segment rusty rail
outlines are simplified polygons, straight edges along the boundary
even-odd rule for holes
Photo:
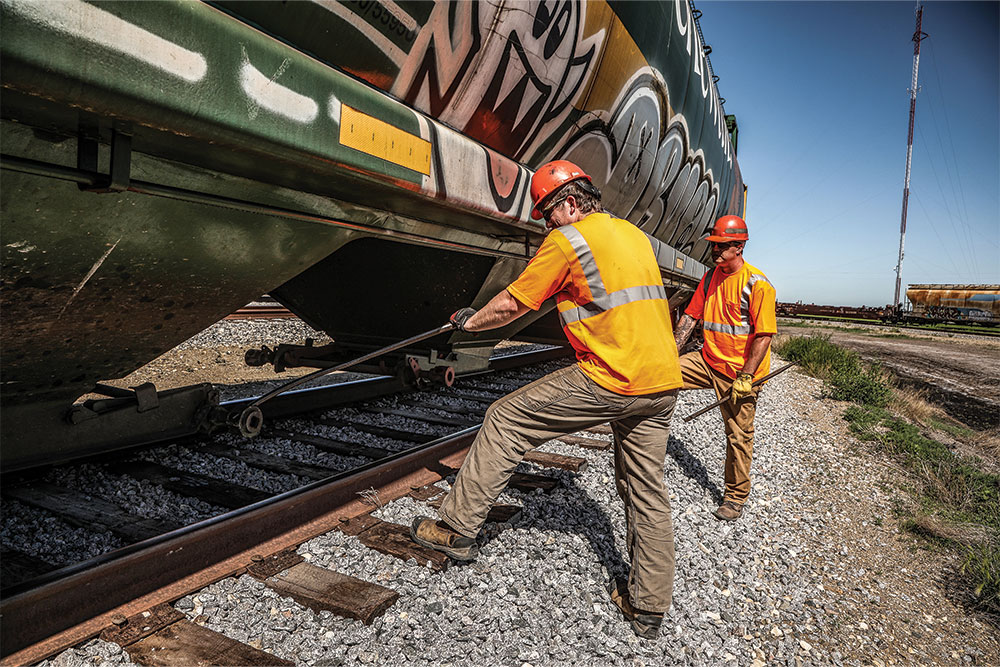
[[[358,493],[374,489],[381,500],[388,502],[443,478],[460,466],[477,431],[478,425],[285,493],[57,571],[6,589],[0,607],[0,665],[31,664],[98,635],[117,616],[129,617],[163,603],[170,603],[221,579],[241,573],[250,565],[254,556],[267,557],[337,528],[341,523],[373,509]],[[492,359],[491,369],[501,370],[566,355],[566,348],[549,348]],[[360,395],[385,393],[378,379],[361,383]],[[274,411],[279,414],[302,407],[275,403]],[[309,390],[285,397],[295,404],[310,394]]]
[[[371,506],[359,497],[359,492],[374,488],[382,501],[394,500],[419,487],[436,482],[459,466],[480,426],[474,426],[460,432],[353,470],[105,555],[52,574],[45,583],[7,597],[0,604],[0,644],[3,652],[2,665],[32,664],[100,633],[118,615],[128,617],[161,603],[168,603],[247,568],[255,555],[267,556],[297,545],[336,528],[342,522],[371,510]]]

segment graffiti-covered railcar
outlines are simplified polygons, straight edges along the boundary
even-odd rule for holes
[[[689,2],[372,2],[113,2],[0,0],[2,203],[2,461],[5,469],[78,456],[108,432],[182,433],[197,428],[212,392],[157,395],[145,391],[86,407],[70,405],[99,380],[123,376],[265,292],[315,327],[330,334],[344,351],[376,347],[433,327],[459,305],[480,305],[515,277],[544,237],[545,227],[530,218],[528,184],[533,168],[557,156],[578,162],[605,192],[607,207],[670,245],[662,267],[665,286],[676,302],[692,292],[709,252],[703,234],[718,215],[743,212],[744,188],[734,152],[735,122],[724,113]],[[495,342],[505,337],[559,338],[554,318],[543,314],[486,336],[453,335],[413,351],[426,367],[446,363],[462,371],[482,366]]]
[[[993,325],[1000,324],[1000,285],[914,284],[907,286],[906,296],[911,305],[911,309],[903,314],[906,319],[912,321],[975,323]]]

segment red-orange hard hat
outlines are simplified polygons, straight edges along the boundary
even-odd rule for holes
[[[712,242],[743,241],[748,241],[748,230],[746,222],[738,216],[734,215],[726,215],[718,219],[715,223],[711,234],[706,239]]]
[[[592,183],[590,176],[575,164],[565,160],[556,160],[545,164],[536,171],[531,179],[530,194],[534,206],[531,213],[531,217],[536,220],[542,218],[541,205],[550,194],[569,182],[582,179]]]

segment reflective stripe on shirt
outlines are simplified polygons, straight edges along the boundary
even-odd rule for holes
[[[719,333],[722,333],[732,335],[749,335],[752,331],[752,327],[748,324],[743,324],[739,326],[733,325],[729,325],[707,321],[703,322],[704,329]]]
[[[577,258],[592,296],[592,301],[558,313],[562,326],[591,317],[627,303],[650,299],[668,299],[663,284],[635,286],[618,290],[609,294],[605,287],[591,250],[582,234],[572,226],[564,226],[557,229],[567,239]]]

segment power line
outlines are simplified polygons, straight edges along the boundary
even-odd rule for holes
[[[961,173],[950,132],[950,125],[947,115],[947,105],[943,99],[943,88],[940,83],[940,78],[938,73],[938,88],[936,92],[941,100],[945,116],[944,122],[949,141],[947,152],[940,130],[941,123],[937,119],[932,102],[933,98],[928,98],[928,107],[931,113],[934,127],[952,194],[954,198],[957,217],[960,224],[964,240],[969,244],[970,252],[970,261],[973,268],[978,270],[969,223],[968,209],[962,185]],[[937,73],[936,59],[930,59]],[[956,191],[955,180],[959,181],[959,187]],[[952,173],[952,164],[954,164],[954,179]],[[950,150],[951,160],[948,160]]]
[[[941,237],[929,213],[923,203],[918,193],[914,191],[914,195],[919,205],[924,213],[925,218],[928,222],[930,227],[939,241],[939,246],[943,251],[951,264],[955,274],[959,273],[958,265],[954,261],[945,242]]]

